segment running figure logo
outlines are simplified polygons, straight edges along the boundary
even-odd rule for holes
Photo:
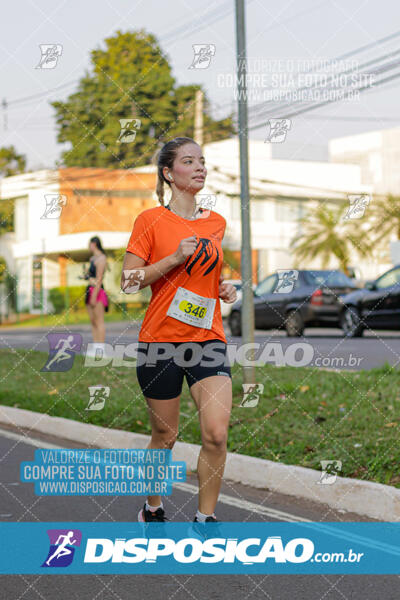
[[[88,388],[90,396],[88,404],[85,410],[100,410],[104,407],[106,399],[109,398],[110,392],[110,388],[107,386],[101,386],[89,386]]]
[[[123,278],[121,290],[121,293],[130,294],[138,292],[140,288],[140,281],[143,281],[145,276],[145,271],[142,269],[124,269],[123,272]]]
[[[49,342],[49,356],[46,363],[40,371],[63,372],[72,368],[76,352],[80,352],[82,344],[82,336],[79,334],[68,334],[66,337],[65,333],[53,333],[46,336]]]
[[[121,130],[118,138],[116,143],[129,143],[134,141],[136,137],[136,129],[139,129],[141,125],[141,120],[132,118],[124,119],[119,119]]]
[[[367,207],[370,203],[370,199],[369,195],[363,194],[365,195],[359,195],[349,194],[348,196],[350,205],[344,217],[345,220],[352,219],[359,219],[363,217]]]
[[[64,47],[60,44],[39,44],[40,49],[41,53],[41,57],[39,63],[35,68],[38,69],[54,69],[57,65],[58,59],[61,55]]]
[[[208,218],[210,214],[210,210],[215,206],[216,202],[216,195],[212,194],[200,194],[196,196],[196,210],[198,213],[198,218]]]
[[[194,56],[191,65],[187,68],[192,69],[206,69],[210,65],[211,59],[215,54],[216,48],[214,44],[193,44]]]
[[[257,407],[259,400],[259,395],[263,393],[264,388],[264,384],[242,384],[243,392],[243,397],[242,401],[239,406],[242,407]]]
[[[285,141],[287,133],[291,128],[291,119],[270,119],[267,123],[269,126],[269,132],[264,142],[275,143],[281,143]]]
[[[293,289],[298,278],[298,270],[277,270],[278,279],[277,284],[272,293],[290,293]]]
[[[63,208],[67,202],[67,197],[62,194],[45,194],[46,206],[43,215],[39,218],[44,219],[58,219],[60,216]]]
[[[81,530],[64,530],[56,529],[54,530],[48,530],[47,532],[50,542],[50,547],[47,557],[41,567],[68,567],[72,562],[75,551],[75,547],[80,547],[82,536]]]
[[[322,473],[320,479],[315,483],[320,484],[330,485],[335,482],[337,478],[337,474],[342,471],[342,461],[338,460],[321,460]]]

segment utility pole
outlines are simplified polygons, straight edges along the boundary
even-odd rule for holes
[[[195,96],[195,104],[194,127],[194,139],[200,147],[203,145],[203,94],[202,90],[197,90]]]
[[[250,210],[248,161],[248,122],[246,74],[247,70],[246,57],[245,18],[244,0],[236,0],[236,35],[237,41],[238,115],[240,163],[241,231],[241,256],[242,302],[241,320],[242,330],[242,340],[244,344],[254,343],[254,299],[252,287],[252,266],[251,243]],[[243,383],[255,383],[255,366],[243,366]],[[254,359],[254,350],[246,354],[250,358]]]
[[[3,130],[6,131],[7,131],[8,127],[7,116],[7,102],[5,98],[4,97],[2,101],[3,115]]]

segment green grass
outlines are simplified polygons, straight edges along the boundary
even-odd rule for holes
[[[33,316],[29,319],[25,319],[19,323],[13,323],[10,327],[46,327],[50,328],[56,326],[60,326],[80,324],[90,324],[88,313],[86,309],[75,311],[69,311],[68,314],[64,313],[51,315]],[[132,307],[128,307],[122,311],[114,309],[105,314],[104,322],[114,322],[128,320],[137,320],[141,322],[143,320],[146,308]]]
[[[233,408],[230,422],[228,451],[320,470],[320,460],[342,460],[341,476],[363,479],[400,487],[400,446],[399,442],[400,420],[400,373],[388,365],[368,371],[336,373],[311,368],[277,367],[269,365],[257,368],[257,381],[264,384],[264,392],[256,408],[244,408],[239,406],[242,396],[242,368],[235,364],[232,369],[233,379]],[[0,404],[18,407],[112,428],[150,434],[150,428],[146,405],[137,382],[135,365],[131,368],[84,368],[84,358],[76,355],[73,369],[63,373],[45,373],[40,371],[46,361],[47,354],[33,351],[21,350],[16,351],[0,350]],[[185,381],[182,394],[179,440],[199,444],[201,440],[197,413]],[[99,384],[110,386],[110,397],[102,411],[85,411],[89,395],[88,386]]]

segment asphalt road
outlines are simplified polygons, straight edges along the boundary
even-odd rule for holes
[[[30,575],[4,575],[0,577],[0,600],[130,600],[134,599],[169,600],[283,600],[369,600],[375,599],[396,600],[400,597],[400,577],[395,575],[250,575],[169,575]],[[35,447],[43,447],[47,444],[57,447],[77,447],[76,444],[38,434],[34,439],[22,438],[21,433],[2,426],[0,433],[0,521],[26,521],[31,522],[56,521],[136,521],[137,513],[143,502],[142,497],[57,497],[35,496],[32,484],[19,482],[19,466],[22,461],[33,460]],[[306,520],[315,521],[361,521],[372,520],[356,514],[333,510],[327,506],[298,498],[274,493],[267,489],[255,489],[224,480],[221,489],[222,498],[217,505],[216,516],[225,521],[240,521],[269,522]],[[189,490],[175,485],[172,496],[163,498],[166,513],[172,521],[191,521],[197,507],[197,479],[193,474],[188,476],[187,483],[196,487]]]
[[[275,331],[255,331],[255,340],[263,349],[266,344],[280,343],[282,348],[282,352],[285,358],[288,348],[291,355],[290,347],[299,343],[305,344],[305,350],[311,358],[307,365],[320,368],[353,370],[368,369],[382,365],[386,362],[396,368],[400,362],[400,332],[384,331],[367,331],[362,338],[345,339],[339,329],[324,329],[310,328],[305,330],[305,335],[299,338],[288,338],[285,332]],[[92,341],[90,325],[72,325],[67,327],[50,328],[0,328],[0,349],[23,348],[47,352],[50,347],[45,334],[59,332],[76,332],[81,334],[83,339],[82,352],[84,352],[88,343]],[[106,343],[113,345],[118,344],[127,344],[137,341],[139,326],[132,322],[106,323]],[[232,337],[225,323],[225,332],[228,343],[241,344],[241,338]],[[298,350],[295,360],[301,360],[301,355]]]

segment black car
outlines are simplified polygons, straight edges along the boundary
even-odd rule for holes
[[[362,335],[365,328],[378,329],[385,329],[400,330],[400,265],[397,265],[382,275],[374,281],[367,282],[364,288],[340,298],[341,307],[340,316],[340,321],[341,327],[346,337],[358,337]]]
[[[302,336],[305,327],[339,327],[339,316],[342,305],[338,303],[338,298],[357,288],[353,280],[339,270],[304,270],[294,271],[287,270],[280,278],[277,272],[269,276],[259,283],[254,292],[255,329],[266,329],[285,328],[288,336]],[[238,300],[232,307],[228,322],[232,336],[241,336],[241,312],[242,300]],[[293,285],[283,287],[285,277]]]

